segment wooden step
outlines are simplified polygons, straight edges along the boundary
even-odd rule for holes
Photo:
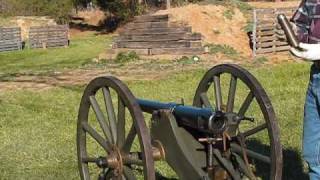
[[[277,42],[270,41],[272,42],[258,43],[256,44],[257,48],[266,48],[275,46],[275,47],[287,45],[289,44],[287,42],[275,41]]]
[[[137,16],[134,18],[134,22],[155,22],[168,21],[169,19],[169,15],[167,14],[165,15],[151,15]]]
[[[277,47],[265,48],[257,49],[256,52],[258,54],[269,53],[281,51],[285,51],[290,49],[290,46],[281,46]]]
[[[129,30],[136,29],[140,29],[157,28],[168,28],[169,26],[169,22],[167,21],[163,22],[132,22],[127,24],[124,28],[127,29],[131,29]]]
[[[128,35],[120,36],[114,40],[116,41],[115,42],[150,42],[167,41],[175,41],[184,40],[197,41],[201,41],[202,37],[202,35],[198,33],[192,33],[194,34],[188,33],[182,33],[178,34],[174,34],[156,35],[144,35],[138,36]]]
[[[136,49],[153,48],[169,48],[188,47],[201,47],[201,42],[195,41],[168,41],[166,42],[119,42],[115,43],[115,47],[122,48],[132,48]]]
[[[178,28],[157,28],[142,30],[136,30],[132,31],[128,30],[129,31],[123,30],[125,31],[120,31],[119,33],[120,37],[122,35],[148,35],[152,34],[152,35],[169,34],[187,33],[189,32],[190,33],[192,32],[192,28],[190,27],[180,27]]]

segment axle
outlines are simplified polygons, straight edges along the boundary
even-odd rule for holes
[[[190,106],[186,106],[181,104],[175,103],[162,103],[160,102],[141,99],[137,99],[138,103],[141,107],[142,111],[147,113],[152,114],[157,111],[162,110],[170,110],[175,117],[177,121],[180,126],[186,126],[197,130],[205,133],[214,134],[218,134],[223,132],[225,128],[226,124],[226,119],[223,112],[219,111],[215,111],[210,108],[201,108]]]

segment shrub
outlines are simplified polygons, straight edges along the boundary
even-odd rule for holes
[[[73,8],[73,1],[75,0],[27,0],[29,1],[21,0],[2,0],[0,6],[0,15],[5,16],[49,16],[55,18],[55,20],[59,23],[64,23],[68,22],[69,18],[69,16]]]
[[[232,20],[233,17],[235,13],[234,13],[233,9],[228,9],[224,11],[223,14],[224,17],[230,20]]]
[[[139,57],[135,51],[131,51],[129,52],[122,52],[118,53],[114,61],[117,63],[123,63],[130,62],[134,61],[139,60]]]
[[[209,45],[205,45],[209,48],[209,54],[214,54],[221,53],[226,55],[230,57],[235,57],[239,55],[239,52],[238,52],[232,47],[228,45],[222,44],[224,45],[218,44],[207,44]]]

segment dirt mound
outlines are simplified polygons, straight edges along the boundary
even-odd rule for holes
[[[201,33],[204,37],[204,44],[208,43],[221,44],[225,44],[230,46],[240,52],[245,56],[250,56],[252,51],[249,44],[249,38],[247,34],[243,29],[247,24],[247,20],[241,11],[235,8],[233,9],[222,6],[216,5],[203,5],[191,4],[183,7],[174,8],[167,10],[161,10],[155,13],[158,14],[171,14],[170,19],[173,21],[183,22],[191,26],[193,31]]]
[[[40,26],[55,25],[57,24],[54,19],[51,18],[46,16],[18,16],[14,17],[10,17],[5,19],[6,22],[4,23],[0,23],[0,26],[9,27],[20,27],[21,29],[22,39],[25,40],[28,38],[28,35],[30,27],[35,26]]]

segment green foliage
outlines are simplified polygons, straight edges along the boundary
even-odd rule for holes
[[[259,57],[257,57],[254,59],[254,63],[257,64],[262,64],[268,61],[267,57],[263,56]]]
[[[118,53],[114,61],[117,63],[123,63],[132,62],[138,60],[139,60],[139,58],[138,54],[134,51],[131,51],[127,52],[122,52]]]
[[[228,9],[224,11],[223,14],[224,17],[230,20],[232,20],[232,19],[234,15],[235,14],[233,9]]]
[[[126,21],[130,19],[132,17],[136,15],[143,14],[141,13],[145,12],[145,6],[141,5],[140,5],[134,0],[125,1],[113,0],[107,0],[109,1],[103,0],[96,0],[96,5],[106,12],[113,14],[116,17],[122,21]]]
[[[242,29],[243,31],[249,33],[247,32],[252,32],[253,30],[253,22],[251,21],[252,22],[247,22],[246,27],[245,25]]]
[[[240,0],[229,0],[231,4],[239,9],[242,13],[246,14],[251,13],[252,7],[253,6],[251,6],[247,3]]]
[[[230,57],[235,57],[239,55],[239,52],[238,52],[232,47],[228,45],[222,44],[224,45],[218,44],[208,44],[206,45],[209,49],[209,53],[212,54],[214,54],[221,53],[226,55]]]
[[[29,1],[23,0],[2,0],[2,5],[3,9],[0,13],[0,15],[7,16],[49,16],[55,18],[58,23],[64,23],[68,22],[69,18],[69,16],[73,8],[73,0],[27,0]]]
[[[225,1],[217,0],[204,0],[203,2],[202,0],[200,4],[211,4],[224,6],[230,8],[235,7],[233,8],[238,8],[241,12],[245,14],[246,15],[251,13],[252,7],[247,3],[240,0],[223,0]]]

